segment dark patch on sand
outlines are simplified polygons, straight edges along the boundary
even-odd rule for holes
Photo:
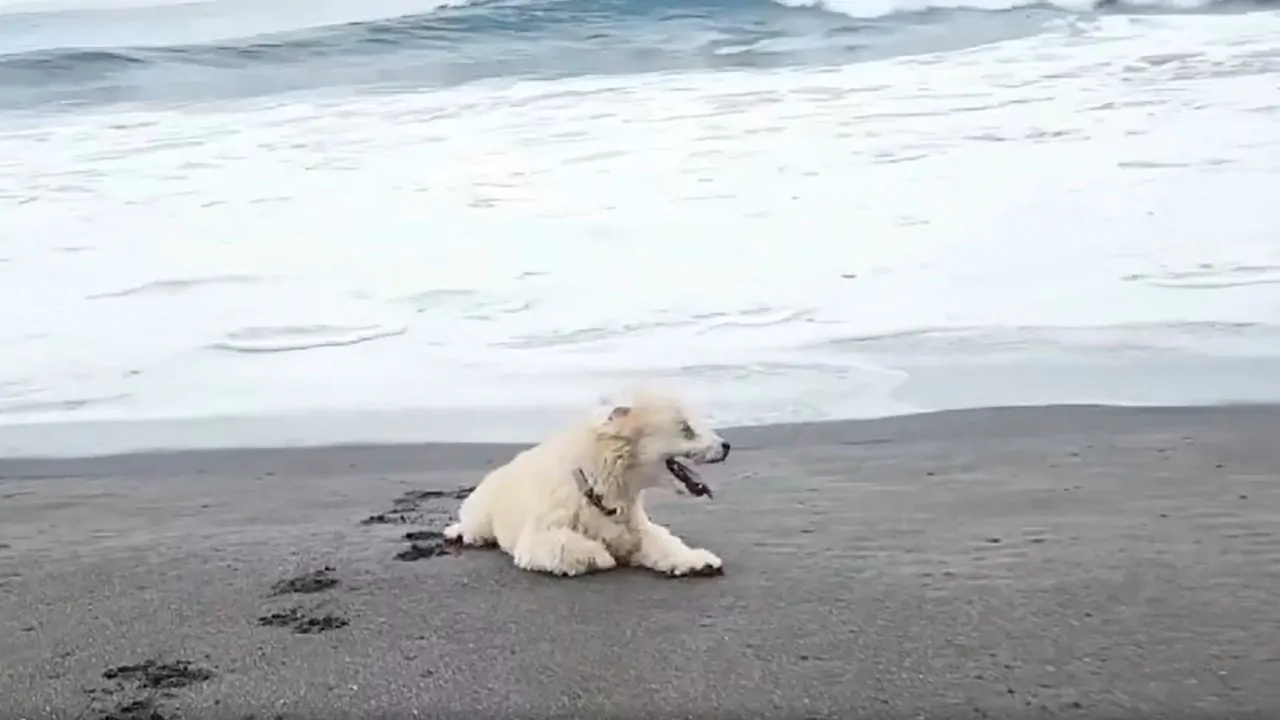
[[[312,615],[299,606],[295,606],[285,610],[272,613],[258,618],[258,625],[265,627],[289,628],[296,634],[318,634],[348,626],[349,620],[343,617],[331,614],[326,614],[322,616]]]
[[[437,516],[444,514],[448,511],[436,504],[443,500],[462,500],[469,496],[474,488],[467,487],[453,490],[411,490],[393,501],[392,509],[366,517],[359,523],[363,525],[386,524],[418,524],[423,522],[428,515]]]
[[[464,500],[474,491],[474,487],[465,487],[452,490],[443,491],[437,490],[417,490],[408,492],[400,498],[395,501],[395,504],[409,503],[416,504],[427,500],[444,499]]]
[[[428,541],[426,542],[437,541],[445,541],[442,533],[434,530],[417,530],[405,533],[404,539],[411,542]]]
[[[154,699],[149,697],[122,703],[98,716],[102,720],[168,720],[168,716],[160,712]]]
[[[114,687],[91,690],[89,695],[106,700],[110,705],[105,708],[91,708],[92,716],[98,720],[169,720],[177,716],[172,713],[166,713],[161,706],[161,699],[173,697],[174,691],[212,679],[217,676],[213,670],[184,661],[163,662],[155,659],[150,659],[137,664],[116,666],[103,672],[102,678],[116,682]]]
[[[134,684],[139,687],[150,689],[176,689],[212,679],[216,674],[210,669],[194,665],[187,661],[161,662],[155,659],[132,665],[122,665],[105,670],[102,678]]]
[[[441,532],[432,530],[420,530],[406,533],[404,538],[410,542],[410,546],[394,555],[395,560],[408,561],[414,561],[456,554],[459,545],[446,539]]]
[[[272,587],[270,595],[275,596],[290,594],[306,594],[322,592],[334,588],[340,584],[340,580],[331,574],[336,570],[331,566],[326,566],[317,570],[298,576],[276,582]]]
[[[361,525],[384,524],[425,524],[429,521],[447,522],[456,508],[452,501],[463,500],[473,492],[474,488],[466,487],[452,490],[412,490],[395,499],[390,510],[370,516],[361,521]],[[410,545],[395,554],[394,559],[402,561],[414,561],[455,554],[461,546],[444,538],[443,534],[436,530],[416,530],[405,533],[404,538]]]
[[[360,521],[360,525],[411,523],[417,522],[420,518],[416,518],[409,515],[393,512],[385,512],[369,516]]]

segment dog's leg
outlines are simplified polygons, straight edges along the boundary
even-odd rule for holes
[[[476,505],[486,499],[477,492],[463,502],[458,513],[458,521],[447,526],[443,532],[444,538],[451,542],[472,547],[488,547],[496,545],[496,537],[493,530],[492,516],[481,506]]]
[[[447,526],[443,532],[444,538],[451,542],[470,547],[491,547],[496,545],[496,538],[490,533],[474,528],[469,528],[461,521]]]
[[[516,565],[523,569],[565,576],[577,576],[593,570],[608,570],[616,567],[616,561],[603,544],[568,528],[560,527],[534,530],[531,526],[523,532],[512,553]]]
[[[641,525],[641,543],[638,551],[632,559],[632,563],[674,576],[699,575],[721,575],[723,564],[721,559],[709,550],[691,548],[682,540],[670,532],[666,527],[644,519]]]

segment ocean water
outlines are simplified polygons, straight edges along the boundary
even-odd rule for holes
[[[1192,2],[1018,4],[1015,0],[192,0],[0,0],[0,453],[98,453],[140,448],[383,440],[536,439],[558,418],[640,382],[675,385],[724,424],[880,416],[957,407],[1058,402],[1150,404],[1280,400],[1280,10],[1266,4]]]

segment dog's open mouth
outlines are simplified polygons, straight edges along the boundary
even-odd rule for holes
[[[708,485],[701,481],[699,474],[689,465],[674,457],[668,457],[665,462],[668,469],[675,478],[688,490],[690,494],[697,497],[703,496],[713,498],[712,492]]]

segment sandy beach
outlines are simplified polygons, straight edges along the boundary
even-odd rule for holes
[[[724,430],[736,449],[726,466],[706,471],[717,491],[714,501],[655,496],[652,515],[725,558],[724,577],[673,580],[635,569],[559,581],[518,570],[500,552],[443,548],[435,538],[464,491],[515,446],[447,445],[208,451],[89,458],[0,460],[0,718],[192,718],[697,717],[1276,717],[1280,712],[1280,464],[1280,406],[1148,409],[1061,407],[961,411],[881,420]]]

